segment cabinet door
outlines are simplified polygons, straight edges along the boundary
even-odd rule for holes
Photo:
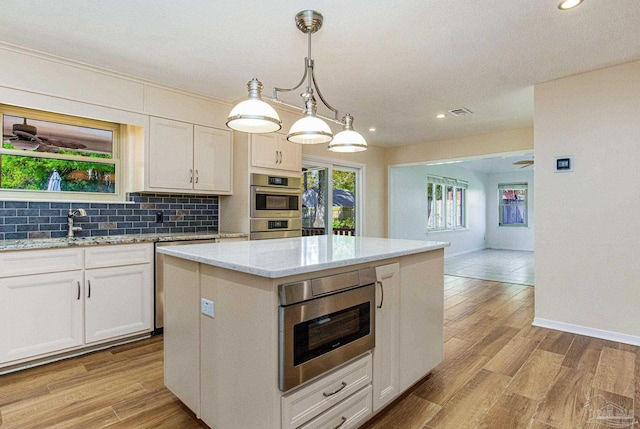
[[[193,187],[193,124],[151,117],[150,121],[149,152],[149,187],[154,188],[185,189],[190,191]]]
[[[375,348],[373,354],[373,411],[377,411],[394,399],[400,393],[399,386],[399,348],[400,326],[400,297],[399,264],[395,263],[376,267],[376,276],[377,280],[376,291]]]
[[[117,337],[138,332],[150,331],[152,327],[151,319],[152,311],[152,285],[151,264],[136,265],[85,270],[85,342],[89,343]]]
[[[16,277],[0,279],[0,363],[36,356],[82,345],[82,321],[83,313],[82,284],[83,278],[81,270],[65,272]]]
[[[229,131],[199,126],[194,126],[194,189],[209,191],[217,191],[227,193],[231,193],[232,189],[231,177],[232,173],[232,147],[231,132]]]
[[[279,169],[301,173],[302,169],[302,145],[300,144],[292,143],[286,140],[286,136],[282,135],[278,135],[279,145],[279,153],[280,161],[277,167]]]
[[[253,167],[272,168],[270,169],[278,168],[280,158],[279,151],[278,134],[271,133],[269,134],[255,134],[251,135],[251,164]]]

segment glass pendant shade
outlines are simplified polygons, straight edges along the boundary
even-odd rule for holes
[[[344,130],[335,135],[328,147],[328,150],[335,152],[359,152],[367,149],[367,144],[363,136],[353,130],[352,127],[353,117],[348,114],[343,118]]]
[[[237,104],[231,111],[227,119],[226,125],[230,128],[239,131],[251,133],[265,133],[274,132],[280,130],[282,126],[281,120],[274,108],[261,99],[262,84],[255,78],[248,83],[249,94],[249,98]]]
[[[287,136],[287,140],[299,144],[317,144],[330,142],[333,138],[333,134],[329,126],[322,120],[315,116],[310,115],[306,115],[293,124]]]

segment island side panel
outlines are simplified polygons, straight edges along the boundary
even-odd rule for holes
[[[201,394],[202,420],[210,426],[221,429],[232,428],[257,428],[274,429],[280,427],[280,393],[277,387],[278,375],[278,305],[276,280],[256,276],[201,264],[201,297],[215,302],[215,318],[200,315],[201,331]]]
[[[199,268],[198,263],[166,255],[164,266],[165,292],[164,327],[164,384],[200,418],[200,301]]]
[[[440,249],[403,257],[400,260],[400,279],[401,283],[400,304],[400,391],[404,391],[427,374],[444,359],[444,337],[443,333],[444,295],[444,250]]]

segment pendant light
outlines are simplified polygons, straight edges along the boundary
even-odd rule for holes
[[[266,133],[278,131],[282,128],[282,123],[277,113],[273,107],[261,99],[261,94],[263,86],[259,79],[254,78],[246,84],[249,92],[249,98],[241,102],[234,107],[227,118],[226,125],[230,128],[239,131],[254,133]]]
[[[272,101],[292,107],[297,107],[278,99],[278,92],[287,92],[297,90],[306,81],[306,89],[302,94],[304,116],[293,124],[287,135],[287,140],[298,144],[310,144],[331,143],[327,149],[338,152],[353,152],[366,150],[367,146],[366,142],[362,136],[353,130],[352,125],[353,119],[352,115],[346,115],[340,122],[338,110],[332,107],[323,96],[318,86],[314,71],[314,61],[311,57],[311,35],[316,32],[322,27],[323,17],[320,13],[312,10],[306,10],[298,13],[295,17],[296,27],[308,36],[308,55],[305,59],[304,73],[298,85],[291,88],[274,88]],[[262,84],[254,78],[249,84],[249,100],[244,101],[235,107],[230,114],[227,123],[230,128],[247,132],[271,132],[280,129],[281,123],[275,111],[267,113],[254,109],[258,102],[267,104],[260,99]],[[314,93],[318,95],[322,103],[334,114],[334,118],[329,118],[317,114],[317,105]],[[335,136],[341,136],[337,142],[332,142],[334,137],[329,125],[321,117],[327,120],[343,126],[343,131]],[[277,122],[278,128],[272,130]]]
[[[367,144],[363,136],[353,130],[352,126],[353,118],[349,113],[343,119],[343,131],[342,131],[335,135],[327,149],[336,152],[357,152],[367,150]]]

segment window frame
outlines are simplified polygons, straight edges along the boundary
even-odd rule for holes
[[[125,134],[122,124],[45,111],[22,107],[0,104],[0,136],[4,143],[3,127],[5,115],[15,116],[69,125],[105,130],[112,132],[112,149],[111,158],[93,158],[47,152],[18,151],[10,149],[6,149],[0,144],[0,156],[5,155],[87,162],[113,165],[115,169],[115,186],[114,193],[68,191],[64,192],[55,192],[43,190],[15,189],[6,189],[0,188],[0,200],[27,201],[38,200],[42,201],[87,202],[125,202],[126,198],[124,182],[125,175],[123,170],[124,163],[121,158],[123,151],[123,138]]]
[[[468,182],[461,180],[450,178],[434,176],[427,176],[426,188],[427,210],[427,232],[438,232],[466,230],[468,222],[467,211],[467,198]],[[436,203],[438,194],[438,187],[443,201],[441,216],[438,216],[440,209]],[[430,196],[432,201],[434,201],[432,217],[429,215],[430,205]],[[450,192],[453,197],[451,200],[447,197]]]
[[[518,182],[520,183],[499,183],[497,187],[498,191],[498,227],[528,227],[529,214],[528,211],[529,196],[528,183]],[[524,223],[504,223],[503,218],[503,206],[519,206],[515,204],[503,204],[503,193],[508,190],[525,190],[524,207]]]

